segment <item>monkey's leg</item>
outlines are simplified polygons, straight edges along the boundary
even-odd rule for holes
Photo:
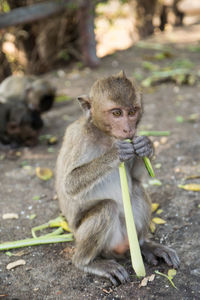
[[[73,261],[76,266],[80,269],[93,274],[104,277],[110,280],[114,286],[119,284],[128,281],[129,277],[125,269],[119,264],[115,260],[107,259],[96,258],[103,250],[110,251],[114,248],[115,244],[121,242],[119,241],[123,238],[121,232],[119,232],[120,228],[120,224],[118,215],[117,206],[112,200],[101,200],[100,204],[89,210],[82,220],[80,225],[75,233],[76,245],[76,251],[73,257]]]
[[[158,263],[157,257],[158,258],[163,258],[167,265],[171,267],[178,268],[180,262],[179,258],[174,250],[166,246],[150,241],[146,240],[141,247],[142,253],[145,258],[147,261],[148,262],[154,265],[157,265]]]

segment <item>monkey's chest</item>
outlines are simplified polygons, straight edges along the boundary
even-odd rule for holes
[[[121,184],[120,179],[119,172],[118,168],[116,168],[106,176],[90,190],[87,196],[87,199],[92,201],[97,200],[97,201],[106,199],[106,201],[110,199],[116,203],[118,208],[118,215],[120,222],[122,231],[126,231],[124,208],[122,196]],[[143,225],[141,223],[144,214],[144,210],[140,203],[140,197],[138,191],[136,194],[137,188],[133,185],[137,183],[131,179],[132,178],[128,168],[126,168],[126,171],[129,189],[130,201],[131,199],[133,213],[136,227],[138,234],[142,229]]]
[[[118,205],[120,211],[123,211],[123,206],[122,193],[119,172],[118,167],[111,172],[105,176],[104,177],[101,181],[96,184],[89,193],[88,197],[92,199],[90,200],[94,200],[94,197],[96,200],[105,199],[111,199],[115,201]],[[129,188],[130,197],[132,198],[132,182],[131,177],[127,169],[127,176]]]

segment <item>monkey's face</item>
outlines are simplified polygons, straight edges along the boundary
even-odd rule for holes
[[[107,134],[114,137],[118,139],[132,139],[136,132],[137,125],[139,121],[140,117],[140,108],[132,105],[126,106],[122,106],[114,102],[109,100],[104,102],[103,107],[98,107],[98,112],[96,106],[92,104],[91,110],[91,114],[94,125]]]

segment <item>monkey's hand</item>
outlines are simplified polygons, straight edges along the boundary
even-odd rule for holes
[[[122,140],[118,140],[116,143],[116,145],[120,161],[123,162],[128,160],[134,157],[135,155],[135,151],[132,143],[131,143],[127,141]]]
[[[153,148],[152,143],[148,137],[144,136],[138,136],[140,137],[135,137],[133,140],[133,147],[135,151],[136,155],[138,155],[140,157],[151,157],[153,154]]]
[[[144,241],[144,243],[141,247],[141,250],[143,255],[147,261],[147,262],[151,264],[156,265],[158,264],[158,258],[163,258],[167,265],[174,268],[178,268],[180,263],[180,262],[179,258],[174,250],[166,246],[158,244],[154,242],[150,241]]]

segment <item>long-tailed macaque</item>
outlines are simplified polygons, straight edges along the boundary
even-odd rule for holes
[[[55,95],[55,89],[47,80],[38,78],[33,76],[17,76],[13,75],[6,78],[0,85],[0,92],[1,102],[15,102],[20,101],[25,102],[29,109],[42,113],[48,110],[52,107],[54,101]]]
[[[152,143],[146,136],[136,137],[136,130],[142,114],[141,96],[134,85],[126,76],[123,71],[118,74],[95,82],[89,96],[82,96],[78,98],[84,112],[83,116],[68,127],[64,139],[57,161],[56,176],[56,187],[62,213],[64,214],[75,237],[76,243],[76,249],[73,258],[73,263],[81,270],[108,278],[115,285],[128,281],[129,277],[127,271],[114,258],[124,255],[129,249],[122,198],[118,166],[121,162],[125,162],[134,218],[142,253],[146,260],[154,265],[158,263],[157,258],[163,258],[168,265],[177,268],[179,264],[179,258],[174,250],[165,246],[149,241],[146,237],[149,227],[151,215],[151,200],[144,190],[141,183],[142,176],[146,171],[142,157],[146,156],[151,157],[153,153]],[[131,139],[132,143],[125,141],[125,139]]]
[[[37,111],[33,111],[29,109],[21,100],[15,104],[13,103],[0,103],[0,142],[4,144],[10,144],[11,148],[15,148],[21,145],[29,146],[33,146],[37,144],[39,134],[41,129],[43,125],[43,121],[41,119],[40,115]]]

